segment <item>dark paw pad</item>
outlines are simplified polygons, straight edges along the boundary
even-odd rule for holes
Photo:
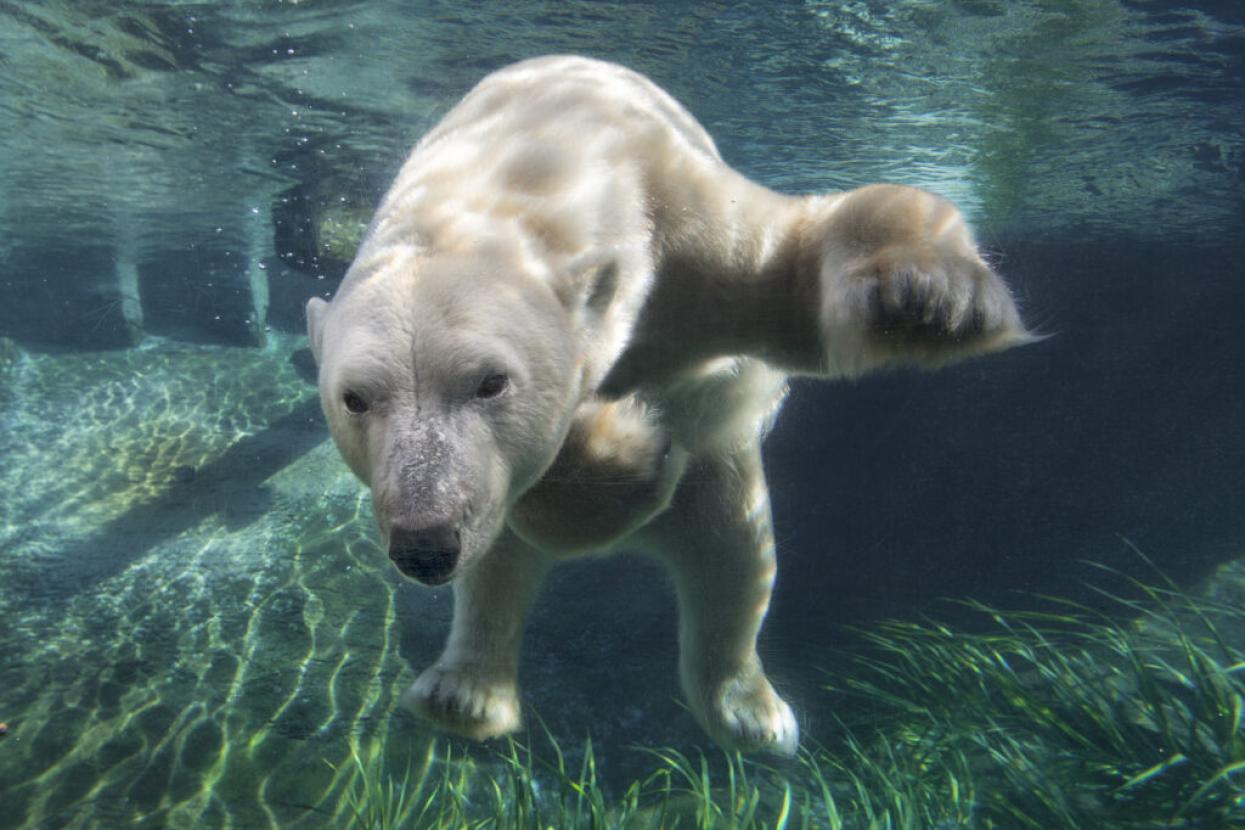
[[[864,276],[871,281],[868,293],[868,328],[875,339],[897,348],[923,351],[951,348],[961,349],[988,348],[995,340],[1023,339],[1024,330],[1014,303],[1003,281],[981,261],[962,257],[931,257],[928,252],[918,252],[925,255],[906,257],[888,257],[874,264]]]

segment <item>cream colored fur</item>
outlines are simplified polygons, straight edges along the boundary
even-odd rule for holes
[[[843,377],[902,362],[929,366],[1029,341],[1005,284],[985,265],[959,212],[947,201],[918,189],[885,185],[813,197],[787,197],[755,184],[723,164],[709,136],[677,102],[646,79],[622,67],[576,57],[550,57],[523,62],[486,77],[419,143],[399,173],[333,303],[308,303],[309,335],[319,363],[322,402],[336,442],[351,468],[371,487],[383,542],[401,570],[426,581],[454,580],[455,614],[446,650],[406,693],[406,704],[437,725],[478,739],[505,734],[521,724],[516,678],[522,622],[546,568],[558,557],[641,546],[670,565],[680,602],[680,678],[691,709],[709,734],[724,746],[792,753],[799,739],[795,717],[765,676],[755,645],[777,569],[759,443],[781,404],[789,374]]]

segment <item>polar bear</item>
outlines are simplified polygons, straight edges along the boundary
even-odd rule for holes
[[[324,412],[344,461],[370,488],[383,547],[402,574],[428,585],[452,582],[456,607],[444,652],[406,691],[404,703],[441,728],[482,740],[520,727],[517,669],[525,614],[549,565],[560,558],[623,548],[647,549],[669,566],[679,602],[680,681],[690,709],[710,736],[725,747],[791,754],[799,742],[796,718],[764,674],[755,646],[777,570],[760,442],[782,403],[789,375],[843,378],[899,363],[932,366],[1030,341],[1008,289],[981,257],[963,217],[949,201],[919,189],[885,184],[815,196],[783,196],[745,178],[723,162],[710,136],[681,105],[645,77],[615,64],[557,55],[520,62],[485,78],[417,144],[382,202],[332,303],[313,297],[306,310]]]

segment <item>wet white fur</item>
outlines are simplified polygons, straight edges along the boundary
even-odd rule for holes
[[[486,77],[419,143],[397,176],[333,304],[309,302],[309,334],[318,358],[324,409],[345,459],[373,491],[383,540],[395,522],[452,521],[463,530],[454,622],[444,654],[406,693],[411,708],[440,726],[481,739],[514,730],[520,721],[516,676],[522,621],[547,566],[558,557],[639,545],[670,565],[680,600],[681,681],[692,710],[711,735],[725,746],[791,753],[799,741],[795,717],[765,676],[754,646],[777,570],[759,442],[779,408],[790,373],[841,378],[902,361],[933,365],[1029,340],[1005,285],[982,261],[961,215],[947,201],[921,190],[882,185],[839,194],[790,198],[755,184],[723,164],[709,135],[679,104],[645,78],[621,67],[574,56],[526,61]],[[502,366],[514,389],[503,401],[485,404],[471,397],[481,376]],[[344,411],[342,393],[363,389],[374,406],[364,417]]]

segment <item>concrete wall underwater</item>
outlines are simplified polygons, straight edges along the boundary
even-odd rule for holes
[[[114,349],[140,345],[148,335],[222,345],[263,346],[267,330],[302,332],[304,303],[311,294],[327,292],[323,273],[307,273],[287,267],[275,251],[271,216],[265,211],[246,211],[230,233],[217,227],[199,241],[167,246],[151,240],[139,245],[125,239],[58,240],[54,242],[18,243],[0,251],[0,332],[21,346],[41,351]]]

